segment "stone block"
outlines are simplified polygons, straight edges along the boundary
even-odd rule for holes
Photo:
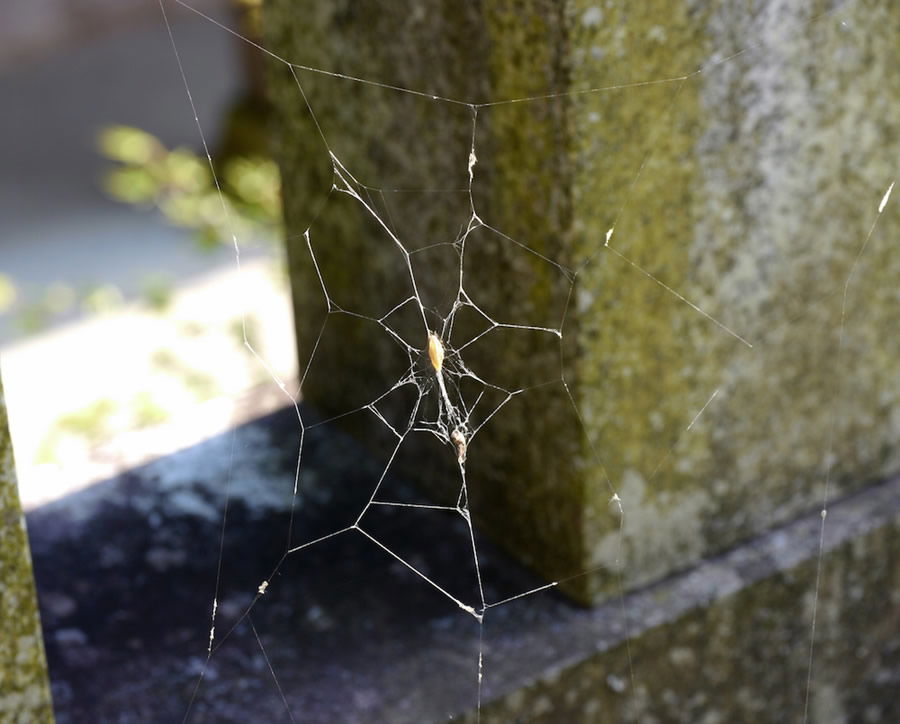
[[[384,420],[402,432],[413,413],[426,423],[438,420],[440,392],[426,354],[428,329],[443,334],[449,395],[472,412],[465,469],[470,507],[482,530],[584,604],[618,591],[618,570],[628,588],[665,576],[821,504],[824,495],[835,497],[900,469],[900,338],[897,334],[900,204],[882,201],[895,176],[900,140],[899,5],[855,3],[789,7],[773,0],[752,8],[721,1],[603,5],[584,2],[326,3],[298,13],[292,2],[271,0],[264,11],[264,45],[298,66],[271,62],[270,91],[277,110],[288,241],[304,398],[327,416],[334,416],[403,474],[411,473],[441,502],[456,502],[461,479],[449,433],[409,432],[400,446]]]
[[[0,569],[2,576],[0,583],[0,720],[12,722],[53,722],[53,713],[47,669],[25,522],[20,504],[3,388],[0,380],[0,515],[3,523],[0,527]]]
[[[896,613],[900,570],[893,552],[900,541],[899,481],[895,479],[837,503],[829,518],[828,539],[820,561],[818,516],[810,516],[749,541],[719,557],[666,580],[585,613],[568,617],[530,637],[531,627],[519,623],[521,630],[506,622],[485,623],[490,648],[484,659],[488,682],[479,718],[472,711],[461,721],[539,723],[548,722],[766,722],[805,721],[821,723],[897,721],[900,705],[895,694],[900,678],[900,630]],[[810,653],[811,620],[816,607],[816,641]],[[817,589],[817,570],[821,565],[821,578]]]

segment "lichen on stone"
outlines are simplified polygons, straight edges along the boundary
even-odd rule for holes
[[[50,722],[54,719],[33,574],[24,517],[19,500],[12,447],[9,431],[6,404],[0,379],[0,519],[0,569],[2,576],[0,583],[0,694],[0,720],[17,723]]]

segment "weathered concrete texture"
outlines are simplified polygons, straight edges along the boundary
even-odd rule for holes
[[[555,629],[552,647],[558,658],[550,662],[535,639],[507,637],[494,638],[485,656],[488,697],[498,697],[482,707],[481,722],[772,722],[803,721],[809,670],[809,642],[819,544],[820,517],[812,514],[703,564],[690,571],[627,597],[621,602],[629,623],[625,624],[612,603],[583,616],[569,618]],[[900,479],[843,500],[829,513],[817,608],[816,640],[813,652],[808,722],[896,722],[900,716],[900,621],[897,614],[900,597]],[[615,632],[627,625],[632,636],[626,645]]]
[[[518,722],[797,722],[805,693],[810,626],[821,519],[816,511],[689,570],[591,609],[576,607],[552,589],[488,609],[483,626],[361,534],[348,532],[288,556],[246,618],[256,590],[289,545],[321,536],[348,526],[365,503],[382,465],[326,425],[307,432],[296,516],[289,515],[296,460],[297,418],[292,407],[28,513],[58,722],[182,722],[205,662],[213,592],[218,590],[217,645],[189,711],[188,722],[278,722],[292,720],[316,724],[426,724],[461,719],[476,710],[479,650],[484,653],[483,721]],[[810,722],[897,722],[900,679],[900,478],[832,503],[827,520],[813,669]],[[460,516],[446,512],[382,508],[364,528],[454,594],[472,601],[476,589],[466,560],[469,533]],[[501,601],[540,583],[479,536],[483,580],[488,601]],[[412,487],[389,475],[387,493],[399,501],[416,500]],[[634,687],[630,683],[626,644],[634,660]],[[273,667],[284,701],[273,683],[267,662]],[[221,528],[228,500],[224,541]]]
[[[14,462],[2,385],[0,380],[0,517],[2,521],[0,528],[0,606],[0,720],[13,723],[53,722],[53,713],[45,656],[24,516],[19,501]]]
[[[302,231],[311,225],[310,242],[330,300],[346,311],[379,318],[412,294],[405,256],[359,201],[334,191],[329,149],[362,184],[357,191],[404,244],[432,329],[448,316],[458,275],[458,246],[432,244],[457,240],[471,215],[466,188],[473,109],[442,97],[476,104],[593,88],[609,89],[478,108],[473,198],[478,217],[528,249],[482,226],[466,238],[464,285],[473,301],[495,321],[563,329],[562,342],[550,334],[498,328],[464,349],[461,358],[484,379],[511,390],[551,383],[513,398],[473,440],[466,465],[472,510],[490,534],[550,580],[596,568],[564,585],[581,602],[598,601],[618,586],[611,572],[623,560],[629,587],[655,579],[788,519],[821,499],[825,477],[834,495],[900,468],[900,338],[892,332],[898,312],[896,236],[900,205],[890,202],[856,263],[900,150],[900,5],[880,3],[815,4],[664,1],[608,7],[581,1],[382,4],[329,2],[299,13],[291,2],[267,3],[266,45],[293,62],[434,94],[438,100],[298,69],[297,76],[325,136],[323,144],[292,74],[273,60],[271,91],[279,112],[285,203],[301,365],[319,341],[304,387],[305,398],[330,415],[366,405],[402,377],[409,362],[379,324],[328,310]],[[438,494],[453,497],[453,450],[427,447],[411,434],[395,461]],[[423,321],[411,304],[385,320],[410,343],[425,349]],[[470,309],[461,312],[446,343],[452,354],[487,324]],[[347,417],[349,427],[387,458],[392,441],[379,439],[369,412]],[[397,392],[378,408],[393,421],[412,410],[410,395]],[[626,512],[624,539],[608,502],[615,489]]]
[[[699,75],[613,100],[603,95],[579,96],[574,110],[576,155],[584,162],[573,186],[578,252],[591,254],[599,230],[616,225],[610,245],[755,345],[750,350],[649,280],[639,278],[621,257],[606,254],[586,268],[577,290],[578,333],[586,351],[571,361],[584,416],[633,522],[625,553],[642,581],[788,518],[818,498],[828,469],[835,489],[844,490],[900,468],[900,342],[896,334],[900,257],[895,254],[900,205],[889,204],[857,267],[853,267],[883,194],[897,173],[895,159],[900,151],[900,51],[895,41],[900,25],[900,6],[851,2],[843,12],[810,23],[809,19],[832,8],[828,2],[808,8],[774,1],[755,8],[724,3],[665,3],[641,8],[639,17],[608,15],[594,24],[588,3],[572,9],[573,50],[603,50],[601,63],[582,57],[572,65],[575,87],[683,75],[707,63]],[[612,535],[596,536],[591,521],[606,514],[605,500],[589,500],[586,535],[595,562],[608,562],[618,542]],[[598,175],[594,157],[612,152],[624,161]],[[718,394],[688,434],[681,433],[716,390]],[[757,45],[731,61],[709,64],[749,45]],[[651,153],[637,183],[626,191],[646,153]],[[846,316],[841,326],[842,291],[848,279]],[[623,129],[638,129],[638,143],[631,143]]]
[[[354,520],[367,501],[382,466],[348,438],[323,425],[305,435],[299,504],[290,516],[297,457],[297,416],[290,407],[31,511],[28,519],[58,723],[63,724],[141,722],[279,722],[292,720],[310,723],[437,722],[474,705],[479,626],[473,618],[358,532],[348,532],[286,557],[248,618],[244,617],[263,578],[269,577],[287,547],[343,529]],[[462,599],[475,603],[477,590],[467,555],[471,546],[462,516],[444,511],[409,511],[384,507],[365,520],[365,529]],[[539,586],[541,582],[487,542],[479,542],[485,593],[492,601]],[[531,615],[547,620],[573,607],[559,596],[545,594],[532,601]],[[217,591],[216,648],[192,702],[205,659],[213,594]],[[416,500],[411,486],[388,475],[385,491],[395,500]],[[266,656],[287,699],[285,704],[274,687]]]

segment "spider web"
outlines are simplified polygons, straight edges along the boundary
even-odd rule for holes
[[[517,400],[548,393],[563,399],[582,429],[596,465],[602,472],[618,534],[615,573],[624,607],[624,585],[620,568],[625,522],[633,512],[605,468],[602,449],[588,436],[583,412],[566,376],[568,315],[578,301],[577,283],[586,270],[608,258],[618,260],[627,272],[650,283],[668,303],[714,327],[723,338],[752,351],[768,343],[753,339],[702,301],[680,291],[630,253],[627,238],[620,245],[617,230],[660,141],[659,132],[676,112],[678,97],[687,83],[760,46],[749,44],[725,57],[712,56],[707,63],[687,73],[652,80],[477,103],[291,62],[180,0],[174,0],[288,69],[297,88],[298,112],[308,114],[329,160],[330,188],[324,189],[308,227],[288,241],[304,246],[323,302],[322,320],[302,368],[300,389],[317,385],[316,375],[331,375],[336,352],[323,349],[349,325],[361,325],[390,342],[396,352],[389,363],[365,362],[368,349],[343,350],[343,354],[361,359],[349,367],[366,376],[371,395],[358,404],[313,421],[244,335],[245,345],[290,400],[298,421],[299,447],[291,500],[300,498],[305,440],[312,429],[354,416],[382,450],[384,460],[355,519],[329,533],[297,544],[292,511],[284,553],[260,582],[252,601],[225,633],[217,630],[221,566],[212,603],[206,664],[241,622],[249,624],[290,719],[295,720],[275,668],[249,614],[271,589],[285,561],[302,551],[338,537],[356,536],[386,554],[477,622],[480,630],[493,609],[559,585],[564,578],[494,599],[483,575],[470,497],[474,482],[467,475],[467,463],[483,453],[482,434]],[[664,90],[668,99],[631,179],[616,206],[606,233],[585,256],[563,260],[493,224],[478,202],[480,123],[484,115],[524,104],[547,103],[565,96],[613,96],[650,88]],[[306,89],[309,77],[320,77],[337,85],[389,91],[462,115],[468,124],[467,151],[459,160],[460,186],[400,188],[363,183],[319,118]],[[373,315],[342,300],[323,258],[341,256],[340,239],[318,239],[315,222],[323,209],[347,202],[348,212],[362,214],[372,234],[393,250],[392,278],[407,294]],[[379,508],[457,517],[463,524],[474,586],[462,593],[448,588],[410,553],[396,549],[382,538],[373,519]],[[553,279],[554,301],[519,324],[480,297],[476,266],[485,262],[472,247],[510,249]],[[455,468],[455,481],[439,504],[393,498],[387,483],[393,468],[409,469],[402,457],[420,458],[425,448]],[[404,233],[396,199],[413,193],[419,198],[451,198],[460,215],[458,231],[442,241],[412,242]],[[533,364],[539,372],[524,380],[485,364],[484,341],[500,339],[499,344],[553,350],[553,364]],[[837,405],[834,401],[822,503],[819,551],[809,643],[808,675],[804,719],[808,717],[827,510],[832,495],[831,464]],[[892,193],[893,181],[872,201],[875,209],[840,294],[839,356],[845,354],[844,334],[849,292],[858,266]],[[719,395],[721,387],[713,384],[652,468],[650,483]],[[214,176],[213,161],[163,0],[159,2],[196,125]],[[474,705],[480,717],[485,670],[483,644],[475,666]],[[784,39],[812,23],[835,22],[845,3],[799,26],[782,29]],[[184,716],[187,721],[207,668],[203,665]],[[431,282],[438,253],[444,282],[436,288]],[[240,239],[232,236],[236,262],[240,267]],[[573,572],[571,578],[589,575],[592,569]],[[629,654],[629,673],[633,689],[635,674]],[[227,519],[227,503],[222,524],[221,550]],[[230,214],[220,189],[223,216]]]

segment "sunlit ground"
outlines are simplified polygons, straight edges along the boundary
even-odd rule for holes
[[[112,199],[103,188],[115,164],[98,149],[100,131],[121,124],[146,129],[169,148],[199,149],[199,138],[164,29],[154,15],[153,22],[136,22],[0,68],[0,97],[15,99],[0,115],[0,299],[0,358],[23,503],[30,508],[148,459],[192,444],[237,422],[288,403],[287,397],[245,345],[245,338],[293,392],[296,358],[287,284],[276,243],[240,228],[241,272],[229,243],[203,251],[192,228],[176,228],[149,204],[128,205]],[[226,113],[240,93],[242,75],[233,43],[206,23],[176,17],[175,31],[189,56],[197,106],[212,145],[217,141]]]
[[[243,264],[241,269],[220,269],[180,284],[164,312],[153,311],[140,302],[123,305],[120,309],[90,316],[0,347],[23,505],[31,507],[156,456],[190,445],[250,416],[271,410],[287,401],[268,372],[244,346],[244,321],[249,341],[278,377],[293,384],[296,357],[286,282],[276,273],[272,259],[260,258]]]

